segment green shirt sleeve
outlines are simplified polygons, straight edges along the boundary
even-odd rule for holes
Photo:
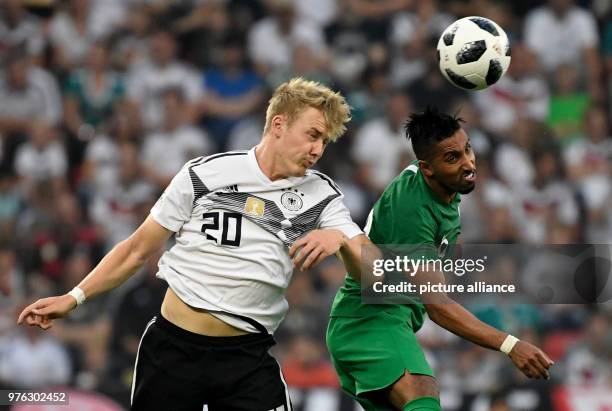
[[[423,255],[428,258],[433,258],[437,257],[435,238],[437,230],[437,225],[433,211],[428,202],[419,196],[419,192],[408,192],[401,180],[390,185],[375,206],[373,211],[370,234],[370,238],[375,244],[402,245],[407,246],[401,251],[407,253],[417,251],[419,255]]]

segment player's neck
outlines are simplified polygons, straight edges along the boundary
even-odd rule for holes
[[[285,171],[276,155],[276,151],[268,144],[263,139],[255,150],[255,157],[259,167],[266,177],[272,181],[283,179],[289,177],[289,175],[286,170]]]
[[[439,183],[439,182],[424,175],[423,176],[426,183],[437,198],[446,204],[450,204],[456,195],[456,192],[447,190],[448,189]]]

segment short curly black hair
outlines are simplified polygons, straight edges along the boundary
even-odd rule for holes
[[[465,121],[459,117],[440,112],[436,107],[427,106],[424,111],[411,114],[404,126],[406,134],[406,138],[410,139],[417,159],[426,161],[431,160],[433,153],[433,149],[438,142],[450,137],[461,128],[461,124]]]

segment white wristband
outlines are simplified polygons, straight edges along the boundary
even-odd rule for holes
[[[75,298],[77,305],[77,306],[82,304],[86,299],[85,293],[82,289],[78,287],[74,287],[68,294]]]
[[[505,339],[500,348],[500,351],[507,355],[509,355],[511,351],[515,345],[519,340],[519,339],[509,334]]]

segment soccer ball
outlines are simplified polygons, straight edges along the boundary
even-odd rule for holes
[[[497,82],[508,69],[511,58],[510,45],[506,34],[501,27],[491,20],[476,16],[470,16],[458,20],[451,24],[442,34],[437,44],[439,66],[444,77],[454,85],[460,88],[470,90],[481,90]]]

